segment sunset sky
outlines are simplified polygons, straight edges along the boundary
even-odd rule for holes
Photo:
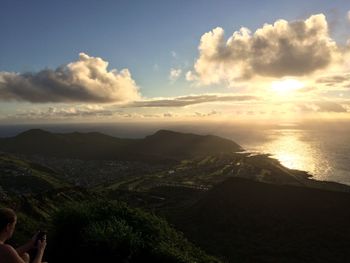
[[[346,0],[325,1],[321,0],[267,1],[248,0],[244,1],[164,1],[28,1],[7,0],[1,1],[0,14],[0,123],[44,122],[83,122],[100,121],[104,122],[149,120],[156,121],[189,120],[266,120],[320,118],[344,119],[350,117],[350,2]]]

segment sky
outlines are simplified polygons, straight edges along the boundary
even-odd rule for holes
[[[0,11],[0,123],[53,122],[87,122],[201,120],[295,120],[309,118],[345,119],[350,117],[350,4],[348,0],[325,1],[321,0],[265,1],[250,0],[244,1],[205,0],[189,1],[107,1],[34,1],[2,0]]]

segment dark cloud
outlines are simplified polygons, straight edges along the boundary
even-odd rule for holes
[[[349,82],[350,80],[350,75],[349,73],[345,73],[343,74],[333,75],[319,78],[315,81],[318,83],[325,84],[331,86],[338,84],[344,83],[345,82]]]
[[[125,105],[124,107],[182,107],[196,104],[212,102],[238,101],[252,101],[260,99],[255,96],[241,95],[202,95],[193,95],[191,96],[185,96],[166,99],[158,99],[150,100],[136,101]]]
[[[304,103],[300,103],[296,105],[297,109],[302,112],[328,112],[339,113],[343,113],[347,112],[347,110],[342,104],[332,101],[313,101],[315,102]]]
[[[215,110],[213,110],[207,113],[197,112],[195,112],[193,116],[196,117],[207,117],[211,116],[218,115],[221,113]]]
[[[340,113],[343,112],[347,112],[347,111],[342,105],[335,102],[327,101],[324,101],[320,102],[316,102],[315,104],[317,107],[317,111],[320,112],[336,112]]]
[[[105,109],[96,109],[84,107],[82,108],[76,107],[60,108],[52,107],[48,107],[50,108],[39,110],[30,110],[20,113],[11,116],[15,118],[34,119],[49,119],[73,117],[106,117],[111,116],[117,114],[121,114],[121,112]]]

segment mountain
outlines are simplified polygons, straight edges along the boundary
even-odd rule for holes
[[[348,226],[350,219],[350,194],[302,187],[269,184],[238,178],[231,178],[209,190],[202,199],[183,211],[178,211],[178,215],[169,219],[195,242],[211,254],[225,256],[229,262],[345,262],[350,256],[348,248],[350,241],[350,230]]]
[[[0,150],[8,152],[27,154],[37,154],[47,156],[63,157],[64,158],[96,159],[112,158],[119,154],[119,150],[127,143],[130,142],[126,139],[120,139],[116,138],[96,132],[90,133],[78,133],[78,132],[63,134],[49,132],[38,129],[33,129],[22,133],[14,137],[0,139]]]
[[[182,133],[166,130],[160,130],[152,135],[146,137],[133,146],[132,148],[134,152],[156,156],[165,156],[182,159],[207,155],[214,155],[224,153],[242,151],[241,147],[233,141],[211,135],[205,135],[205,136],[187,133]]]
[[[90,159],[100,159],[113,160],[117,159],[124,160],[147,160],[181,159],[201,155],[205,155],[240,151],[242,148],[237,144],[229,140],[210,135],[205,136],[161,130],[150,136],[140,139],[122,139],[95,132],[87,133],[80,133],[76,132],[63,134],[59,133],[53,133],[37,129],[33,129],[22,133],[14,137],[0,139],[0,150],[7,152],[26,154],[34,154],[65,158]]]

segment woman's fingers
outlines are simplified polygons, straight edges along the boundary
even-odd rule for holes
[[[45,249],[47,242],[46,243],[46,238],[38,241],[38,249],[43,250]]]

